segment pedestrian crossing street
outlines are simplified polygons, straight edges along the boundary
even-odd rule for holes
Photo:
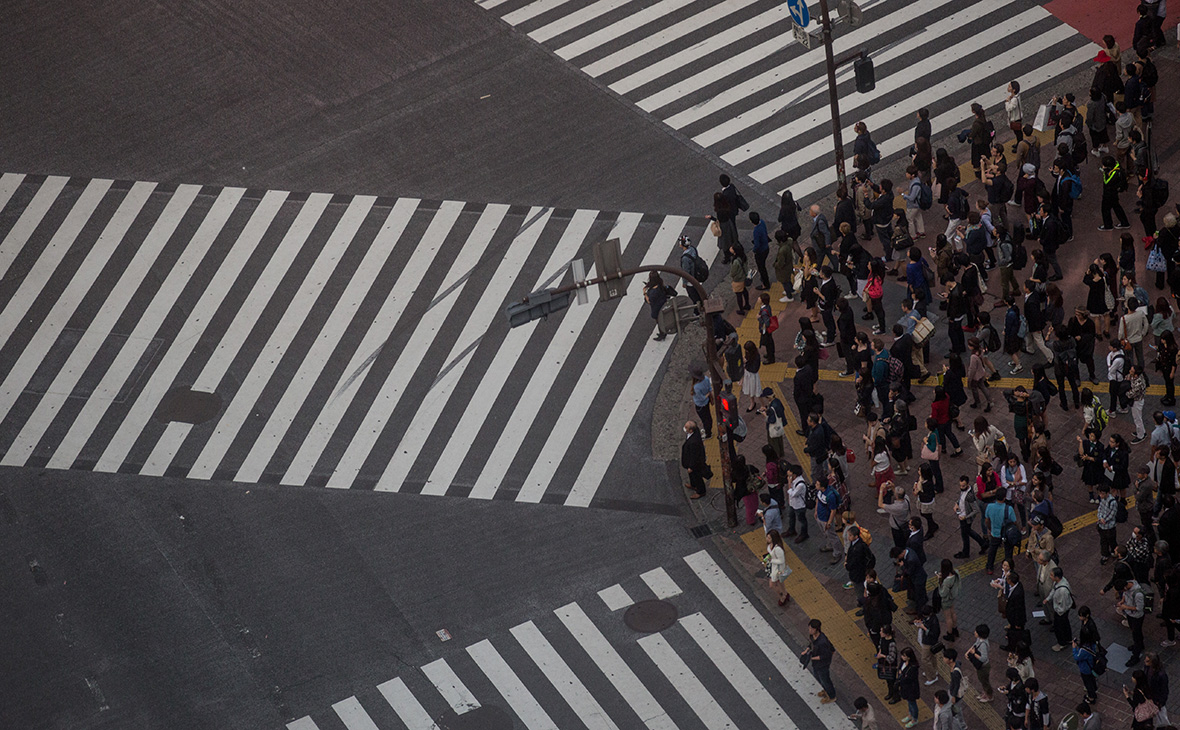
[[[851,730],[852,724],[836,704],[820,705],[814,694],[821,688],[774,628],[704,550],[609,587],[587,600],[573,602],[462,649],[444,643],[443,657],[342,700],[323,710],[288,723],[287,730],[428,730],[452,727],[523,728],[530,730],[626,730],[643,727],[655,730],[684,728],[796,730],[821,727]],[[678,607],[679,620],[661,632],[640,634],[625,626],[622,616],[634,602],[663,599]],[[445,722],[467,713],[480,713],[478,723]],[[505,712],[514,724],[492,724]]]
[[[809,50],[795,42],[787,5],[777,0],[475,0],[480,5],[658,119],[775,190],[791,189],[797,199],[828,194],[834,181],[833,146],[823,43]],[[884,159],[909,150],[918,107],[930,108],[933,135],[968,127],[972,101],[991,109],[1004,101],[1009,80],[1021,82],[1025,120],[1031,121],[1042,99],[1035,90],[1079,70],[1096,54],[1097,47],[1032,0],[860,0],[865,22],[858,28],[837,24],[834,33],[834,55],[864,49],[874,61],[877,87],[867,95],[856,92],[851,63],[837,70],[844,148],[851,161],[854,122],[865,121]],[[1001,133],[1008,121],[1002,110],[990,116]],[[812,5],[813,30],[818,27],[819,5]],[[966,149],[950,149],[963,160]],[[834,19],[836,2],[829,3]]]
[[[592,243],[617,236],[627,264],[678,262],[677,236],[690,235],[710,263],[718,250],[703,221],[682,217],[396,198],[72,179],[5,173],[0,179],[0,464],[30,466],[294,485],[314,485],[590,506],[671,344],[651,340],[654,329],[637,276],[622,301],[576,306],[550,319],[509,330],[502,311],[507,302],[565,279],[569,260],[590,259]],[[178,386],[219,397],[210,421],[166,412]]]

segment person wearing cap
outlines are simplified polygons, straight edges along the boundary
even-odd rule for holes
[[[1031,517],[1029,522],[1031,527],[1027,541],[1026,552],[1031,561],[1036,562],[1036,557],[1042,550],[1055,560],[1055,540],[1051,532],[1045,524],[1044,515],[1035,512]]]

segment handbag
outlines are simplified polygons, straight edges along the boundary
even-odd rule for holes
[[[897,676],[897,666],[894,664],[887,663],[883,661],[878,663],[877,673],[878,678],[889,682],[896,680]]]
[[[1144,701],[1134,707],[1134,718],[1136,722],[1144,722],[1153,718],[1158,714],[1159,710],[1158,706],[1150,699],[1144,699]]]
[[[998,613],[1002,616],[1006,616],[1007,602],[1007,597],[1001,593],[997,599],[997,607]]]
[[[856,463],[856,454],[854,450],[850,448],[846,448],[845,457],[846,461],[850,464]]]
[[[783,437],[785,433],[785,429],[783,425],[783,419],[778,417],[776,413],[776,418],[774,422],[769,422],[767,425],[768,434],[769,438],[779,438]]]
[[[721,229],[718,221],[714,219],[710,223],[709,229],[713,236],[720,238],[721,233]]]
[[[912,332],[912,337],[915,344],[922,344],[933,334],[935,327],[933,323],[926,317],[921,317],[916,323]]]
[[[1159,246],[1153,246],[1148,256],[1145,266],[1148,271],[1157,272],[1164,272],[1167,268],[1167,264],[1164,256],[1159,250]]]

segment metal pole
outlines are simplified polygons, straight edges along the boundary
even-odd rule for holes
[[[837,180],[838,184],[845,182],[845,158],[842,142],[842,132],[836,84],[836,66],[833,55],[832,28],[827,0],[819,0],[822,24],[822,34],[824,43],[833,132],[833,139],[835,148]]]
[[[728,450],[728,438],[725,446],[721,442],[721,435],[726,433],[720,400],[722,378],[717,366],[717,352],[713,336],[712,317],[717,315],[707,315],[704,349],[712,381],[715,413],[727,521],[727,525],[732,528],[737,526],[736,504],[733,495],[730,460]],[[608,280],[653,271],[668,273],[683,279],[689,283],[696,292],[702,304],[708,299],[708,295],[702,284],[684,270],[674,267],[659,265],[649,265],[621,271],[614,276],[604,276],[582,282],[576,282],[552,290],[555,294],[568,292],[602,283]]]

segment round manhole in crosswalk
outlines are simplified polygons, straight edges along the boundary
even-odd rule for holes
[[[624,613],[624,622],[630,628],[641,633],[657,633],[666,629],[673,625],[678,618],[678,610],[672,603],[662,600],[645,600],[634,604]]]
[[[454,710],[449,710],[435,722],[439,730],[514,730],[515,724],[511,715],[503,709],[495,706],[483,705],[472,709],[462,714],[456,714]]]

